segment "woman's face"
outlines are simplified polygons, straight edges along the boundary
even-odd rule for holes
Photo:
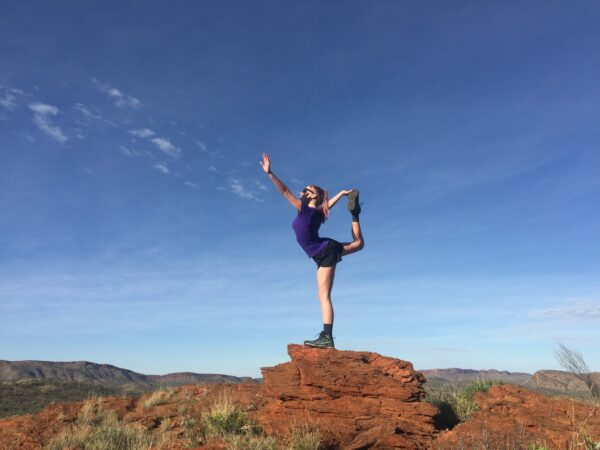
[[[308,200],[316,199],[317,197],[317,193],[314,187],[315,186],[308,186],[303,189],[303,190],[301,194],[303,198],[310,199]]]

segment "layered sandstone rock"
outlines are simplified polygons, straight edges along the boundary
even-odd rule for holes
[[[481,392],[476,395],[476,402],[480,408],[468,421],[439,436],[434,447],[440,450],[460,448],[471,449],[487,448],[491,449],[526,448],[532,444],[551,449],[585,448],[585,438],[595,442],[600,441],[600,409],[595,408],[591,403],[563,398],[550,398],[513,385],[495,385],[487,392]]]
[[[264,383],[263,396],[268,404],[257,413],[258,419],[268,433],[284,435],[292,431],[295,426],[309,425],[320,430],[330,448],[359,449],[388,449],[397,448],[412,449],[431,448],[431,443],[436,432],[433,417],[438,413],[437,408],[428,403],[422,402],[425,394],[422,386],[425,381],[423,375],[415,371],[411,363],[369,352],[342,351],[331,349],[314,349],[297,345],[288,345],[288,352],[292,361],[270,368],[262,368]]]

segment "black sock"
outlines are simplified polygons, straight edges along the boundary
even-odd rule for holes
[[[333,324],[323,324],[323,333],[329,336],[332,336],[332,330]]]

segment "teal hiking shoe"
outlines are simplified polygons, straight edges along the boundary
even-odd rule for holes
[[[309,347],[322,348],[334,348],[334,342],[333,337],[321,332],[318,338],[314,340],[308,340],[304,341],[304,345]]]
[[[356,215],[357,215],[361,212],[361,208],[359,202],[359,190],[355,189],[353,190],[348,195],[348,203],[347,207],[351,214]]]

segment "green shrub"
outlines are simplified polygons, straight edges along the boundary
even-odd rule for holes
[[[249,435],[252,434],[257,434],[261,431],[254,425],[253,425],[247,416],[233,401],[229,395],[223,394],[202,417],[203,430],[207,438],[216,437],[226,438],[227,436],[243,434]]]
[[[455,387],[451,389],[441,389],[428,393],[428,401],[436,406],[440,409],[439,426],[446,428],[451,428],[460,422],[465,422],[478,407],[474,399],[477,392],[487,391],[496,382],[488,380],[478,380],[461,389]]]

